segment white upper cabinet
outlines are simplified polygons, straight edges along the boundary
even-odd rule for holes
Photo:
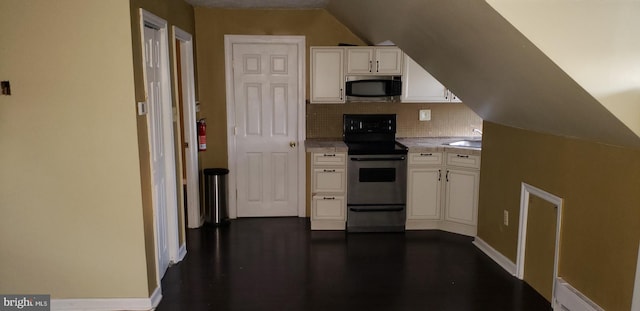
[[[344,88],[345,84],[344,65],[344,48],[338,47],[311,47],[310,90],[311,94],[310,101],[313,103],[345,103]]]
[[[403,82],[403,88],[401,98],[401,102],[412,103],[424,103],[428,102],[435,103],[461,102],[461,100],[422,67],[407,55],[404,55]]]
[[[346,75],[402,75],[403,53],[398,47],[346,47],[347,54],[346,67]]]

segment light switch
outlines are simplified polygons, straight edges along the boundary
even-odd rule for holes
[[[138,115],[146,115],[147,113],[147,107],[146,102],[137,102],[137,105]]]
[[[429,109],[423,109],[419,110],[419,120],[422,121],[430,121],[431,119],[431,110]]]

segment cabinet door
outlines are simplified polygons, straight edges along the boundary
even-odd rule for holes
[[[312,175],[312,193],[344,193],[346,190],[346,178],[345,169],[341,168],[314,168]]]
[[[409,56],[405,55],[404,60],[403,83],[403,89],[401,97],[401,102],[449,102],[450,98],[448,89],[432,76],[426,70],[413,60]]]
[[[319,48],[311,47],[311,73],[310,78],[311,82],[310,89],[312,103],[344,103],[344,66],[344,48]]]
[[[391,47],[389,48],[375,48],[375,64],[372,64],[376,67],[371,70],[377,74],[392,75],[402,75],[403,53],[399,48]]]
[[[407,219],[426,219],[437,220],[441,219],[440,211],[441,209],[441,168],[410,168],[408,171],[408,182]]]
[[[449,92],[449,97],[451,102],[454,103],[462,103],[462,100],[450,91]]]
[[[445,177],[446,184],[445,197],[445,220],[471,225],[477,225],[476,217],[477,213],[479,178],[479,171],[472,170],[447,169]]]
[[[373,70],[374,49],[369,47],[353,47],[351,48],[347,48],[347,74],[351,75],[364,74],[371,74]]]
[[[312,201],[312,220],[345,220],[346,218],[344,199],[344,196],[325,196],[319,195],[317,196],[313,196]]]
[[[340,152],[336,152],[332,153],[312,153],[312,164],[315,166],[341,166],[345,165],[346,161],[346,153]]]

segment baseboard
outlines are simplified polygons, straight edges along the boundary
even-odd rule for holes
[[[83,310],[102,311],[125,310],[152,310],[156,308],[162,299],[161,288],[157,287],[149,298],[106,298],[96,299],[51,299],[51,310],[63,310],[76,311]]]
[[[493,260],[505,270],[512,275],[516,276],[516,264],[496,250],[487,243],[480,238],[479,237],[475,237],[473,244],[484,253]]]
[[[440,230],[448,232],[455,233],[475,237],[477,233],[477,226],[464,224],[448,221],[439,220],[419,219],[408,219],[405,226],[406,230]]]
[[[440,225],[440,229],[446,231],[450,232],[464,235],[472,237],[475,237],[477,234],[477,226],[459,223],[455,222],[447,221],[442,221]]]
[[[406,230],[433,230],[440,229],[439,223],[442,221],[438,220],[432,220],[412,219],[407,219],[406,224],[405,226]]]
[[[555,299],[553,309],[559,311],[604,311],[604,309],[599,306],[585,295],[576,289],[567,282],[561,278],[557,278],[555,285]]]
[[[346,222],[343,220],[338,221],[328,220],[311,220],[311,230],[345,230],[346,228]]]

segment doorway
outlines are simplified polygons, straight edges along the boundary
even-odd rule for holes
[[[176,165],[173,130],[171,89],[170,81],[167,25],[166,21],[142,9],[140,13],[143,55],[145,88],[147,103],[147,120],[151,173],[152,198],[154,214],[154,224],[156,255],[156,264],[159,284],[170,263],[179,261],[179,250],[177,204],[177,190]]]
[[[302,143],[305,137],[305,114],[304,110],[305,88],[305,38],[301,36],[259,36],[225,35],[225,63],[227,79],[227,109],[229,168],[229,211],[230,217],[305,216],[305,191],[298,188],[305,184],[305,155]]]
[[[202,218],[200,213],[199,190],[198,157],[196,123],[195,80],[193,56],[193,44],[192,35],[174,26],[173,28],[174,32],[176,47],[177,78],[180,108],[181,132],[183,145],[181,149],[183,157],[183,165],[182,170],[183,178],[183,182],[186,187],[185,196],[186,196],[187,226],[190,228],[196,228],[202,226]]]
[[[558,264],[559,260],[562,207],[563,199],[545,191],[522,182],[521,193],[519,237],[516,270],[516,276],[530,285],[553,304],[555,296],[555,287],[558,276]]]

